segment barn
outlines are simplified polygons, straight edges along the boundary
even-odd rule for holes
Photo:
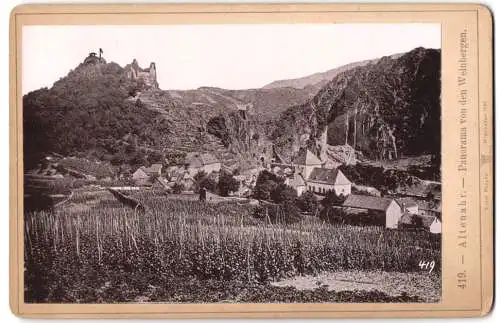
[[[356,209],[360,209],[365,210],[378,216],[383,217],[381,222],[385,223],[385,227],[388,228],[394,229],[398,228],[398,223],[402,215],[402,211],[400,206],[394,199],[390,198],[372,196],[360,195],[356,195],[352,194],[347,197],[343,204],[343,207]]]

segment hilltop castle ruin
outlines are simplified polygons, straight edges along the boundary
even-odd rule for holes
[[[141,80],[147,88],[157,88],[159,87],[156,76],[156,70],[155,63],[151,61],[149,68],[144,69],[140,67],[136,59],[134,59],[132,63],[125,66],[125,72],[127,77],[133,80]]]

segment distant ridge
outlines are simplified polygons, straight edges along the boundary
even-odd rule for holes
[[[375,59],[365,60],[351,63],[334,68],[324,72],[320,72],[312,74],[307,76],[294,79],[287,79],[274,81],[262,87],[264,89],[268,89],[288,87],[300,89],[310,88],[310,91],[315,92],[319,91],[326,84],[339,74],[346,71],[357,67],[371,65],[376,63],[382,58],[377,58]],[[396,59],[404,54],[396,54],[389,56],[389,58]]]

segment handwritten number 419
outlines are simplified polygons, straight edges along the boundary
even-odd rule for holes
[[[421,261],[419,262],[419,266],[421,270],[429,270],[429,272],[430,274],[433,270],[435,266],[435,261],[433,260],[431,261]]]

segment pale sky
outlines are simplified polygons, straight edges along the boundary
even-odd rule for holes
[[[148,67],[151,61],[156,63],[159,84],[161,89],[191,89],[203,86],[212,86],[230,89],[258,88],[276,80],[302,77],[353,62],[409,51],[417,47],[440,48],[440,24],[407,23],[403,24],[301,24],[249,25],[184,25],[136,26],[23,26],[23,94],[45,86],[50,88],[53,83],[73,69],[92,51],[97,52],[102,47],[107,62],[115,62],[123,67],[136,57],[141,67]]]

